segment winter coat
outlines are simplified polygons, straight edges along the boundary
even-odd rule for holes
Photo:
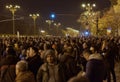
[[[27,59],[28,64],[28,68],[32,73],[33,71],[33,73],[36,78],[37,72],[39,68],[42,64],[42,61],[39,55],[36,55],[32,57]]]
[[[44,63],[39,69],[37,75],[37,82],[66,82],[65,74],[66,74],[63,68],[65,67],[61,66],[59,65],[61,64],[57,64],[53,66],[51,66],[46,63]]]
[[[87,62],[86,69],[86,76],[90,81],[91,82],[103,82],[105,74],[105,66],[102,56],[99,54],[93,54],[89,56],[89,61]]]
[[[28,71],[24,72],[22,72],[18,74],[15,80],[15,82],[35,82],[35,78],[32,72]]]
[[[60,62],[65,64],[67,68],[68,79],[76,75],[77,75],[77,74],[79,71],[77,65],[75,61],[75,58],[70,54],[72,53],[67,53],[67,52],[63,54],[60,58]]]
[[[6,58],[2,59],[0,63],[1,68],[0,69],[1,77],[0,78],[0,82],[14,82],[16,76],[15,71],[15,64],[17,63],[18,59],[15,57],[17,56],[7,55]]]

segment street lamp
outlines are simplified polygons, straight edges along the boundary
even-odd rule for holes
[[[28,16],[32,17],[34,24],[34,36],[36,33],[36,20],[39,16],[39,14],[31,14]]]
[[[57,28],[57,35],[58,33],[58,29],[61,24],[62,23],[54,23],[54,26],[58,27]]]
[[[88,3],[89,4],[82,4],[83,9],[84,8],[89,12],[91,12],[94,7],[96,7],[96,4],[92,4]]]
[[[46,20],[46,23],[48,23],[50,29],[51,24],[55,21],[51,20]]]
[[[87,19],[90,19],[90,23],[93,20],[93,17],[96,17],[96,35],[98,35],[98,22],[99,22],[98,13],[95,13],[93,12],[93,8],[95,8],[96,7],[96,4],[90,4],[89,2],[88,4],[82,4],[82,7],[86,9],[86,13],[84,13],[87,16]],[[91,17],[92,17],[92,18]],[[92,20],[91,19],[92,19]]]
[[[6,8],[9,9],[10,12],[11,10],[12,14],[13,26],[13,36],[15,33],[15,11],[16,13],[17,9],[20,9],[20,6],[16,5],[7,5]]]

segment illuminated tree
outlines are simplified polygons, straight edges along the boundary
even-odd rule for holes
[[[106,28],[111,28],[112,30],[112,35],[118,35],[118,31],[120,28],[120,13],[114,13],[113,10],[109,10],[111,11],[106,12],[102,18],[100,19],[101,23],[102,24],[98,26],[102,29],[101,30],[107,31],[106,30],[108,29]]]
[[[110,0],[111,4],[111,6],[116,5],[117,5],[117,0]]]

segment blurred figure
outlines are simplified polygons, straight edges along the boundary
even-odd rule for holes
[[[0,65],[1,69],[0,67],[1,74],[0,81],[3,82],[14,82],[16,76],[15,71],[15,66],[18,60],[17,56],[16,58],[16,53],[13,47],[11,46],[8,47],[8,48],[6,57],[1,60]]]
[[[91,54],[89,53],[91,52],[85,51],[83,53],[84,58],[88,61],[86,65],[86,70],[85,75],[89,80],[91,82],[103,82],[105,74],[105,67],[104,63],[103,58],[99,53],[98,54],[95,47],[94,49],[95,53]]]
[[[64,75],[68,73],[64,73],[66,72],[63,70],[65,70],[64,66],[60,65],[56,60],[55,53],[53,50],[47,50],[45,54],[45,62],[39,69],[37,75],[37,82],[66,82],[66,75]]]
[[[67,43],[64,45],[64,52],[62,56],[60,58],[60,62],[65,64],[67,68],[68,79],[76,75],[77,75],[77,73],[81,70],[79,69],[81,68],[77,67],[74,55],[73,56],[74,52],[73,54],[73,49],[71,45]]]
[[[33,73],[29,71],[28,70],[28,63],[26,61],[22,60],[20,61],[16,64],[16,77],[15,82],[35,82],[35,78]]]
[[[26,60],[27,60],[28,64],[28,68],[32,73],[33,71],[33,73],[35,76],[36,78],[37,72],[39,68],[42,64],[42,61],[39,55],[38,54],[38,49],[35,47],[31,46],[29,49],[29,51],[27,56],[28,56]]]
[[[27,51],[28,50],[24,49],[20,51],[22,52],[21,53],[19,57],[20,60],[25,60],[27,55]]]
[[[102,52],[104,57],[107,64],[107,82],[111,82],[111,75],[112,73],[113,82],[116,82],[116,78],[115,69],[114,71],[115,66],[116,56],[118,53],[117,54],[118,50],[117,46],[114,42],[114,39],[112,39],[108,41],[106,42],[107,41],[103,41],[102,48]]]
[[[44,43],[43,48],[44,49],[42,53],[41,52],[41,56],[40,56],[43,61],[45,57],[45,52],[50,49],[51,49],[51,47],[50,43],[46,43],[48,42]]]

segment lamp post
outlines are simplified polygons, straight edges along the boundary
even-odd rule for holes
[[[57,35],[58,33],[58,29],[61,24],[62,23],[54,23],[54,26],[58,27],[57,28]]]
[[[96,8],[96,4],[92,4],[88,3],[89,4],[82,4],[83,9],[84,8],[89,12],[91,12],[92,11],[95,6]]]
[[[11,10],[12,14],[13,26],[13,36],[15,33],[15,11],[16,13],[17,9],[20,9],[20,6],[16,5],[7,5],[6,8],[9,9],[10,12]]]
[[[95,34],[98,35],[98,31],[100,31],[98,29],[99,26],[98,27],[99,17],[98,17],[98,13],[95,13],[93,12],[93,8],[95,8],[96,7],[96,4],[89,4],[89,3],[88,4],[82,4],[82,7],[86,9],[86,13],[85,13],[88,19],[93,19],[93,17],[96,17],[96,33]],[[90,23],[92,20],[90,20]],[[92,17],[92,18],[91,18]]]
[[[28,16],[32,17],[34,26],[34,36],[36,33],[36,20],[39,16],[39,14],[31,14]]]
[[[51,20],[46,20],[46,23],[48,23],[50,29],[51,24],[55,21]]]

